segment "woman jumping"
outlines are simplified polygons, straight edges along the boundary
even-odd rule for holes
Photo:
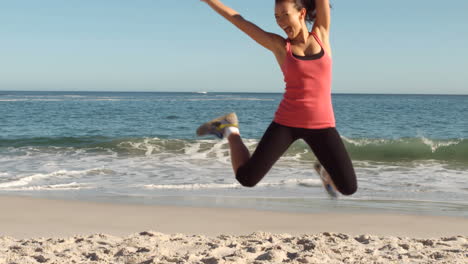
[[[227,137],[230,147],[232,166],[237,179],[243,186],[253,187],[263,178],[273,165],[295,140],[302,139],[309,145],[318,160],[314,166],[330,196],[337,197],[336,190],[345,195],[351,195],[357,191],[357,182],[355,172],[350,158],[335,126],[335,121],[331,98],[332,59],[329,39],[330,19],[330,6],[328,0],[275,0],[275,15],[277,24],[285,31],[287,38],[263,30],[254,24],[244,19],[241,15],[218,0],[201,0],[258,43],[269,50],[274,54],[283,73],[286,85],[285,92],[272,121],[251,156],[241,138],[236,114],[232,113],[216,118],[200,126],[197,130],[197,136],[211,134],[220,138]],[[307,27],[306,22],[314,23],[310,33]]]

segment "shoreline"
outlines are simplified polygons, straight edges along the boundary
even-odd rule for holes
[[[243,235],[259,231],[275,233],[304,234],[327,232],[347,233],[353,235],[370,234],[374,235],[415,237],[424,238],[459,235],[468,236],[468,218],[463,217],[416,215],[389,213],[364,213],[354,212],[332,213],[328,212],[314,213],[269,211],[250,209],[170,206],[93,202],[63,200],[1,195],[0,203],[0,236],[9,236],[17,238],[26,238],[42,236],[53,237],[58,237],[99,233],[122,236],[149,230],[164,233],[200,234],[214,236],[222,234]]]

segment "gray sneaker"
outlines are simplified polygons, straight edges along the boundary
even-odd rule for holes
[[[210,134],[214,135],[221,139],[223,138],[224,134],[224,128],[230,126],[239,127],[237,115],[233,112],[228,114],[214,119],[199,126],[197,130],[196,129],[197,136],[202,136]]]
[[[324,187],[328,194],[331,198],[336,198],[338,197],[338,193],[337,192],[331,183],[332,183],[332,181],[325,169],[319,162],[315,162],[314,164],[314,168],[319,175]]]

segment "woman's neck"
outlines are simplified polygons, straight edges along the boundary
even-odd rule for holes
[[[302,28],[299,34],[293,39],[291,41],[292,44],[305,44],[307,41],[309,36],[309,32],[307,26],[303,22]]]

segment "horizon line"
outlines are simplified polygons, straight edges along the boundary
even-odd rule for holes
[[[199,94],[208,93],[242,93],[263,94],[282,94],[285,92],[237,92],[225,91],[221,92],[213,91],[157,91],[132,91],[98,90],[0,90],[0,92],[88,92],[92,93],[93,92],[100,93],[104,92],[117,93],[201,93]],[[446,94],[440,93],[381,93],[374,93],[352,92],[332,92],[331,94],[363,95],[459,95],[464,96],[468,95],[468,94],[444,93]]]

